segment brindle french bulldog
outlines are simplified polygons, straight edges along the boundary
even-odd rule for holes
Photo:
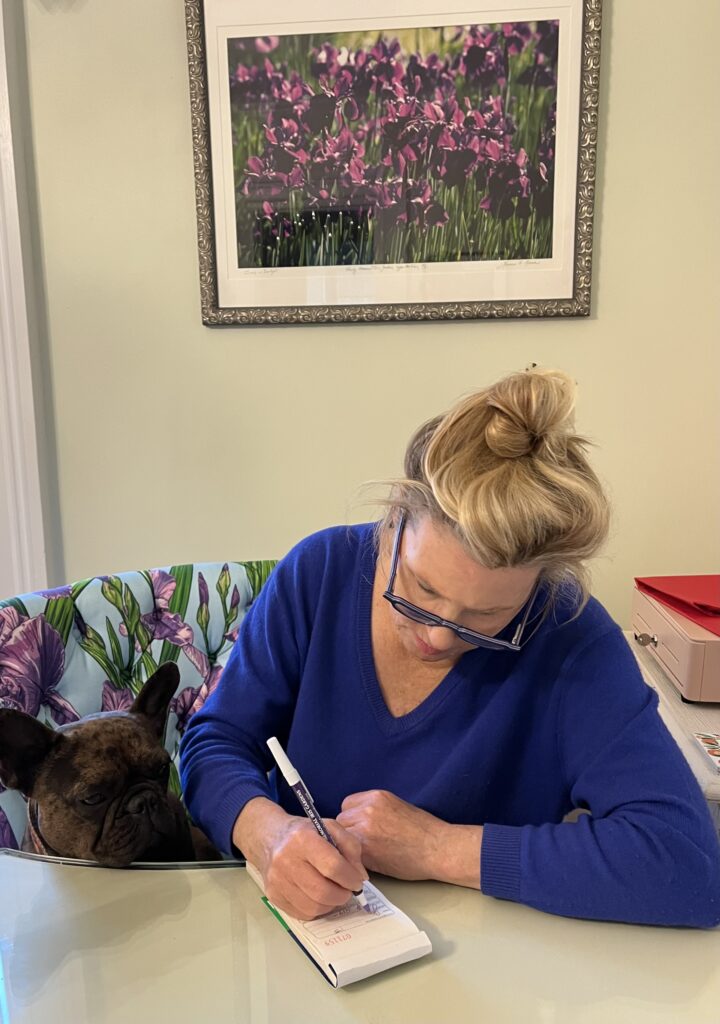
[[[100,712],[54,730],[23,712],[0,708],[0,779],[7,788],[18,790],[28,798],[28,825],[22,844],[22,850],[54,856],[92,860],[109,867],[124,867],[135,861],[188,861],[220,857],[199,830],[191,830],[181,802],[168,791],[170,757],[161,744],[169,704],[180,680],[177,665],[167,661],[147,680],[129,711]]]

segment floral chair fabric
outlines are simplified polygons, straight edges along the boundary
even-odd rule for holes
[[[173,758],[170,786],[180,795],[177,767],[179,740],[187,723],[217,685],[243,617],[276,563],[272,561],[191,564],[94,578],[49,591],[41,591],[0,602],[0,706],[25,711],[53,727],[72,722],[89,713],[128,708],[146,680],[163,661],[177,661],[181,682],[170,706],[164,744]],[[26,827],[26,804],[20,794],[0,787],[0,847],[18,848]]]

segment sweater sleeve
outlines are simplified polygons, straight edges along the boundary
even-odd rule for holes
[[[274,763],[264,741],[275,734],[283,743],[290,729],[310,628],[309,593],[312,589],[312,566],[304,565],[300,546],[279,563],[243,619],[238,636],[216,689],[189,723],[180,747],[181,780],[186,803],[192,817],[221,851],[232,852],[232,828],[245,803],[257,796],[273,797],[266,775]]]
[[[691,770],[657,713],[657,696],[645,683],[622,634],[618,629],[593,641],[568,663],[559,681],[557,727],[559,754],[573,807],[589,810],[575,821],[521,827],[485,824],[481,857],[481,891],[559,915],[647,924],[710,927],[720,924],[720,847],[705,801]]]

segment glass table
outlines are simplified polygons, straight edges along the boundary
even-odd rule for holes
[[[631,926],[565,919],[440,883],[409,883],[374,877],[381,890],[430,935],[433,954],[340,990],[333,989],[261,902],[260,893],[241,865],[233,864],[116,870],[56,862],[8,852],[0,855],[0,1024],[197,1024],[201,1022],[256,1024],[393,1024],[451,1024],[457,1022],[568,1024],[679,1024],[716,1024],[720,1019],[720,932]]]

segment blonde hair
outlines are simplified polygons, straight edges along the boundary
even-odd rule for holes
[[[554,597],[562,583],[574,583],[578,612],[589,597],[589,576],[584,562],[597,553],[609,532],[609,504],[585,454],[590,442],[574,433],[575,382],[562,371],[534,369],[512,375],[459,401],[452,409],[422,425],[411,438],[405,457],[405,478],[393,481],[382,526],[389,526],[400,509],[411,519],[425,515],[451,529],[475,560],[488,568],[538,566]]]

